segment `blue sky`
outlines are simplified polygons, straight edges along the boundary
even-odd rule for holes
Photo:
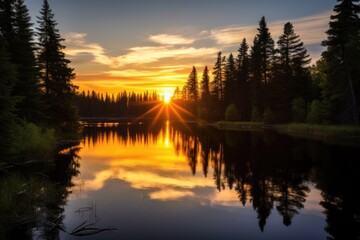
[[[133,90],[156,89],[163,91],[170,91],[177,85],[182,85],[194,64],[200,73],[205,65],[212,67],[217,51],[223,51],[224,54],[235,53],[242,38],[246,37],[250,45],[255,35],[259,19],[265,16],[274,40],[281,34],[282,26],[288,21],[293,22],[295,29],[306,45],[313,59],[318,59],[322,50],[320,43],[325,37],[325,32],[328,26],[329,17],[336,2],[335,0],[304,0],[300,1],[290,0],[246,0],[184,0],[180,1],[170,0],[133,0],[129,1],[119,0],[48,0],[67,46],[67,56],[73,61],[72,66],[76,69],[77,77],[76,83],[84,90],[89,89],[95,89],[100,91],[115,92],[125,88]],[[27,0],[26,3],[30,10],[33,22],[41,7],[43,0]]]

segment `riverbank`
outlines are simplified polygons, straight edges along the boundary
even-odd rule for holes
[[[292,123],[290,124],[272,125],[255,122],[231,122],[221,121],[214,124],[217,128],[224,130],[240,130],[271,129],[275,130],[280,133],[287,134],[293,136],[312,138],[334,142],[343,141],[350,142],[353,144],[360,145],[360,127],[344,125],[322,125],[302,124]]]

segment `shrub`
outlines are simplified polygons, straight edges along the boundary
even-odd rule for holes
[[[268,124],[272,124],[276,122],[275,117],[271,109],[269,108],[267,108],[264,113],[263,118],[264,123]]]
[[[56,145],[55,131],[52,129],[45,129],[38,126],[32,123],[24,123],[19,125],[15,131],[15,139],[14,143],[12,147],[12,153],[24,160],[42,160],[49,159],[53,153],[55,149]]]
[[[292,102],[291,106],[292,108],[292,112],[293,122],[300,123],[304,123],[306,120],[306,106],[305,101],[301,98],[295,98]]]
[[[226,121],[234,121],[239,120],[239,114],[237,109],[235,105],[236,104],[231,104],[226,108],[225,117]]]
[[[262,119],[259,113],[257,108],[255,107],[252,108],[251,121],[254,122],[261,122],[262,120]]]
[[[308,114],[307,118],[307,122],[313,124],[320,124],[324,122],[324,107],[322,103],[318,100],[314,100],[310,105]]]

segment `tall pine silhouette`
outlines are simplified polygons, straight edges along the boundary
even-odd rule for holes
[[[38,59],[41,75],[41,79],[44,86],[44,99],[48,108],[47,112],[51,123],[57,126],[62,126],[75,123],[77,120],[76,108],[74,104],[74,98],[77,87],[71,82],[75,77],[72,67],[69,67],[70,60],[66,59],[63,51],[65,47],[60,43],[64,40],[60,37],[59,31],[56,27],[57,23],[54,19],[54,15],[50,8],[47,0],[44,0],[38,21],[39,27],[37,28],[39,41],[39,54]]]
[[[327,80],[323,93],[325,101],[329,108],[329,112],[333,122],[338,123],[354,123],[359,125],[359,106],[357,102],[360,96],[360,44],[360,22],[359,15],[360,11],[359,0],[338,0],[339,4],[334,7],[335,15],[331,15],[330,27],[327,32],[328,38],[322,43],[326,48],[322,55],[328,65],[326,74]]]

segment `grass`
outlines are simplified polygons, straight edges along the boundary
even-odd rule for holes
[[[264,124],[260,122],[232,122],[224,121],[220,121],[216,123],[215,126],[220,129],[231,130],[240,130],[253,129],[257,129],[264,128]]]
[[[263,123],[257,122],[232,122],[220,121],[214,125],[220,129],[229,130],[263,129],[274,129],[281,133],[287,134],[292,136],[296,136],[316,139],[329,141],[330,142],[341,143],[342,140],[347,146],[350,142],[353,146],[353,144],[358,145],[360,144],[360,127],[347,125],[324,125],[302,124],[295,123],[278,125],[268,125]]]
[[[293,123],[291,124],[281,125],[277,125],[275,128],[280,132],[287,133],[293,135],[305,136],[322,137],[329,137],[352,138],[360,138],[360,127],[355,126],[343,125],[324,125],[302,124],[297,124]]]

